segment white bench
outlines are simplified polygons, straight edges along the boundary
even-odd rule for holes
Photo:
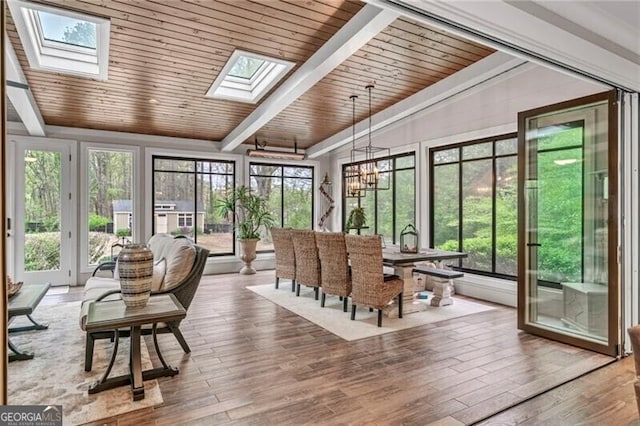
[[[431,300],[431,306],[444,306],[453,304],[452,293],[453,285],[453,279],[465,276],[462,272],[438,268],[428,265],[417,265],[413,268],[412,272],[426,275],[431,277],[434,284],[433,289],[433,297]]]

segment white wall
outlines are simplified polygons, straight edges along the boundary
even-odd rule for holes
[[[372,144],[377,145],[395,147],[418,143],[426,143],[428,147],[437,144],[452,143],[487,136],[494,136],[493,128],[502,128],[506,131],[517,131],[517,113],[531,109],[608,90],[606,86],[571,77],[565,74],[532,64],[524,66],[499,76],[382,129],[372,134]],[[351,147],[349,143],[333,153],[336,158],[347,157]],[[356,141],[357,146],[366,144],[364,138]]]

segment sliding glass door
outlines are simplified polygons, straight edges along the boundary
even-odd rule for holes
[[[602,94],[525,112],[519,114],[519,168],[522,172],[519,178],[519,272],[518,317],[519,329],[611,355],[616,355],[618,339],[617,208],[617,155],[616,110],[613,94]]]

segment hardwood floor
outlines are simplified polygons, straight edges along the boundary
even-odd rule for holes
[[[185,355],[173,337],[165,334],[159,338],[164,357],[171,364],[181,369],[177,377],[159,379],[165,405],[101,421],[95,424],[217,425],[358,424],[460,425],[480,422],[484,425],[527,424],[627,424],[637,417],[632,384],[635,377],[631,358],[616,362],[573,381],[569,380],[611,362],[612,358],[533,336],[516,330],[516,310],[499,306],[494,310],[351,342],[346,341],[247,290],[245,286],[273,282],[273,271],[264,271],[249,277],[234,274],[203,277],[194,301],[181,328],[192,349],[191,355]],[[44,303],[56,303],[80,299],[82,289],[73,289],[67,294],[46,296]],[[281,283],[281,291],[288,291],[289,285]],[[552,391],[535,395],[568,381]]]

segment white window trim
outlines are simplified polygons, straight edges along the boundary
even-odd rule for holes
[[[77,173],[78,165],[74,140],[16,135],[11,135],[9,142],[10,151],[13,156],[8,165],[7,171],[12,177],[14,187],[19,184],[20,177],[16,176],[20,171],[17,164],[16,156],[20,154],[16,144],[21,144],[27,149],[59,151],[63,153],[60,164],[65,163],[64,157],[69,154],[68,170],[64,170],[67,166],[63,166],[61,177],[62,188],[66,188],[69,193],[69,198],[61,196],[62,208],[71,210],[77,203],[77,187],[78,177]],[[71,240],[67,251],[61,254],[61,266],[60,271],[64,271],[68,264],[69,272],[69,283],[73,285],[77,270],[77,266],[74,260],[78,257],[77,245]],[[78,227],[76,214],[64,215],[61,224],[61,235],[65,235],[70,232],[71,239],[77,238],[75,231]],[[19,254],[14,251],[15,239],[8,251],[12,252],[9,257],[13,260],[12,267],[16,280],[24,280],[17,268],[17,262],[22,261]],[[16,197],[21,194],[15,194],[11,200],[12,208],[9,212],[15,218],[20,217],[20,212],[17,212]],[[11,233],[12,239],[19,238],[17,220],[13,220],[15,229]]]
[[[96,265],[90,265],[88,255],[88,219],[89,205],[89,170],[88,166],[89,150],[95,150],[121,152],[132,153],[132,213],[134,218],[131,230],[131,241],[142,241],[139,237],[142,234],[141,229],[144,221],[141,217],[142,211],[140,207],[141,193],[141,189],[139,184],[140,152],[139,147],[110,144],[96,143],[87,143],[81,142],[80,169],[80,214],[79,228],[80,230],[79,243],[79,249],[80,273],[92,273]]]
[[[294,65],[295,63],[287,61],[240,50],[235,50],[221,71],[208,90],[205,96],[210,98],[223,99],[249,103],[257,103]],[[230,76],[229,73],[240,56],[248,57],[265,61],[263,65],[258,69],[250,79],[245,79],[240,77]]]
[[[8,0],[9,7],[26,55],[32,68],[41,70],[64,73],[103,80],[108,80],[108,59],[110,32],[110,20],[41,4],[28,2],[23,0]],[[39,11],[46,12],[96,24],[96,49],[78,47],[44,39],[34,14]]]

